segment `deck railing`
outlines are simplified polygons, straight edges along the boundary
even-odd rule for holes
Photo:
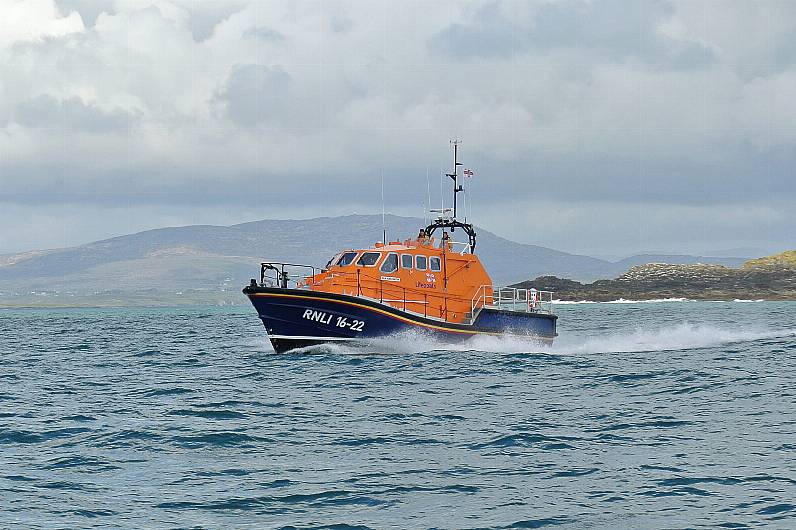
[[[303,281],[303,276],[297,273],[291,276],[291,268],[297,268],[306,271],[310,271],[313,277],[318,273],[320,273],[322,269],[310,265],[279,262],[261,262],[260,285],[262,286],[288,288],[289,287],[294,287],[298,288]]]
[[[454,301],[467,306],[469,300],[447,293],[441,294],[395,285],[391,282],[361,274],[361,270],[357,268],[356,272],[334,271],[324,281],[331,280],[333,285],[341,286],[342,294],[364,298],[388,304],[414,314],[448,321],[450,316],[448,312],[448,303]],[[472,323],[484,307],[516,311],[542,313],[552,313],[553,292],[509,287],[494,288],[488,284],[480,286],[469,301],[470,312],[462,316],[466,322]],[[315,276],[325,270],[314,266],[277,262],[263,262],[261,266],[260,285],[265,286],[287,288],[302,288],[321,284],[315,282]],[[292,267],[311,272],[311,276],[303,276],[298,272],[291,272]],[[341,278],[341,283],[335,283],[335,278]],[[461,321],[454,314],[453,321]]]
[[[474,319],[481,307],[494,307],[500,309],[529,312],[552,313],[553,307],[553,292],[511,287],[502,287],[494,288],[490,285],[481,285],[473,297],[471,303],[471,313]]]

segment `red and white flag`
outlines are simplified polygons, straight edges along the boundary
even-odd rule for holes
[[[472,170],[468,169],[464,169],[463,174],[467,177],[471,177],[475,174],[474,173]]]

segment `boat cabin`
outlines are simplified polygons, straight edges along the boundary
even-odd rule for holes
[[[321,272],[307,277],[302,286],[311,290],[370,298],[399,309],[450,322],[466,322],[471,316],[472,309],[492,302],[492,281],[477,256],[467,251],[470,245],[453,243],[446,231],[439,242],[422,230],[419,238],[402,241],[392,241],[387,244],[377,243],[371,248],[346,250],[333,257]],[[456,245],[465,245],[462,251],[454,250]]]
[[[552,312],[552,293],[512,287],[493,289],[492,280],[474,252],[476,245],[476,230],[470,222],[457,220],[457,194],[465,190],[459,182],[458,142],[454,142],[454,170],[446,175],[453,180],[453,207],[430,211],[440,214],[413,239],[377,243],[370,248],[345,250],[334,256],[322,270],[308,265],[269,262],[261,264],[260,286],[277,285],[282,288],[288,288],[290,282],[295,282],[297,288],[355,298],[343,301],[352,306],[357,305],[356,298],[365,298],[405,312],[450,323],[472,325],[481,309],[487,308],[529,312]],[[312,273],[298,281],[285,267],[299,267]],[[451,236],[462,234],[467,235],[467,242],[454,242]],[[271,279],[265,279],[268,272],[275,274]],[[252,288],[257,288],[257,281],[252,279]],[[441,234],[438,241],[434,235]]]

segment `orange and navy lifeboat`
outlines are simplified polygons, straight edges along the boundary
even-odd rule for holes
[[[255,279],[243,290],[257,310],[276,352],[331,342],[362,343],[374,339],[419,332],[445,342],[465,340],[480,335],[519,335],[550,344],[556,335],[556,316],[552,311],[552,293],[530,289],[494,288],[490,277],[475,252],[476,234],[473,225],[456,219],[456,193],[464,190],[458,183],[458,162],[455,150],[453,173],[447,175],[454,179],[454,205],[452,217],[447,217],[448,210],[440,212],[440,217],[420,231],[417,237],[401,241],[379,242],[369,248],[344,250],[332,258],[324,268],[278,262],[262,262],[259,282]],[[467,242],[456,243],[451,239],[457,232],[467,234]]]

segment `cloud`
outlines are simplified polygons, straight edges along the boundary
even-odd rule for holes
[[[431,50],[457,59],[492,57],[506,58],[554,50],[567,51],[579,54],[582,59],[620,61],[635,60],[658,64],[664,62],[670,67],[691,67],[713,62],[713,52],[701,42],[692,40],[671,28],[669,36],[662,31],[676,10],[671,2],[628,2],[624,0],[564,0],[557,2],[522,3],[499,1],[491,2],[465,15],[464,20],[455,22],[431,36],[428,43]]]
[[[101,13],[115,13],[114,0],[55,0],[55,7],[62,16],[69,16],[73,13],[77,13],[87,27],[92,27]]]
[[[211,204],[231,212],[314,207],[319,216],[342,204],[363,211],[380,209],[380,176],[386,175],[388,209],[419,216],[429,186],[439,203],[439,175],[449,165],[448,138],[463,138],[463,157],[479,174],[471,183],[474,202],[499,211],[508,195],[527,205],[513,207],[529,230],[521,237],[531,242],[545,238],[530,231],[539,200],[556,208],[599,212],[598,203],[610,205],[618,221],[606,227],[603,245],[614,245],[618,227],[638,225],[636,204],[691,213],[690,220],[725,210],[761,233],[772,229],[772,239],[796,230],[793,217],[741,217],[770,203],[796,203],[792,169],[796,163],[796,105],[796,3],[779,1],[735,2],[572,0],[439,2],[275,1],[198,2],[187,0],[12,0],[0,19],[0,201],[20,206],[15,212],[45,210],[57,204],[85,204],[85,227],[102,208],[149,209],[149,218],[168,218],[169,208],[194,208],[198,215]],[[555,232],[560,247],[578,250],[585,217],[567,216]],[[669,246],[682,228],[664,216],[651,216],[650,236]],[[702,237],[721,247],[738,246],[739,232],[729,223],[715,224]],[[489,228],[502,232],[498,219]]]
[[[78,97],[72,97],[65,100],[59,101],[48,95],[41,95],[22,102],[17,107],[16,122],[24,126],[34,128],[61,128],[67,130],[80,130],[94,132],[120,131],[125,132],[133,126],[139,117],[135,113],[120,109],[103,110],[95,105],[85,103]]]
[[[273,67],[251,64],[234,66],[226,85],[217,98],[225,107],[227,116],[236,124],[247,127],[265,123],[274,126],[285,123],[298,109],[290,102],[293,91],[291,85],[292,79],[280,66]]]
[[[259,26],[250,28],[243,33],[244,37],[250,37],[267,41],[276,42],[280,42],[285,39],[284,35],[273,29],[263,26]]]
[[[65,15],[60,14],[51,0],[8,0],[8,3],[4,4],[0,21],[0,48],[23,42],[33,42],[62,36],[83,31],[84,25],[79,13],[72,11]]]

